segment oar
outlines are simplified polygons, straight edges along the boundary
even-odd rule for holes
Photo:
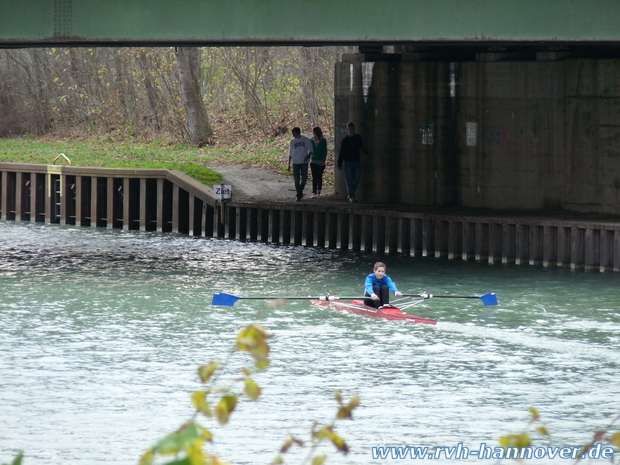
[[[426,299],[431,298],[447,298],[470,299],[481,299],[485,306],[493,306],[498,305],[498,301],[495,293],[489,293],[479,296],[447,296],[437,295],[425,293],[419,294],[403,294],[403,297],[421,297]]]
[[[248,300],[318,300],[325,301],[348,300],[358,300],[370,298],[367,296],[353,296],[355,297],[326,295],[318,296],[307,296],[303,297],[297,296],[259,296],[245,297],[237,296],[225,293],[214,293],[212,301],[212,305],[223,306],[233,306],[237,300],[243,299]],[[481,299],[485,306],[494,306],[499,304],[495,293],[489,293],[479,296],[447,296],[435,295],[427,293],[420,294],[403,294],[402,297],[421,297],[425,299],[434,298],[448,298],[471,299]]]
[[[225,306],[233,306],[237,300],[243,299],[246,300],[319,300],[326,301],[346,299],[361,299],[364,297],[350,297],[326,295],[320,296],[309,296],[305,297],[293,296],[266,296],[244,297],[223,293],[215,293],[213,296],[212,305]]]

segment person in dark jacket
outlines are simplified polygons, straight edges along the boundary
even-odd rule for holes
[[[361,175],[361,153],[364,148],[362,139],[360,135],[355,133],[355,125],[351,121],[347,126],[349,134],[342,140],[337,163],[339,170],[344,166],[345,172],[345,179],[347,187],[348,198],[350,202],[356,202],[355,193],[360,181]]]

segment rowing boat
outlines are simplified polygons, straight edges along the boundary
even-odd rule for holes
[[[274,296],[249,296],[245,297],[219,292],[213,294],[212,305],[233,306],[239,299],[256,300],[310,300],[313,306],[326,307],[334,309],[377,318],[425,324],[436,325],[437,321],[422,317],[407,314],[402,311],[420,304],[426,300],[432,298],[465,299],[480,299],[485,306],[498,306],[498,301],[495,293],[489,293],[479,296],[455,296],[435,295],[424,292],[419,294],[400,294],[401,299],[394,302],[399,306],[389,305],[382,306],[378,309],[364,304],[364,300],[356,297],[342,297],[330,295],[301,297],[297,296],[280,297]],[[351,302],[346,302],[349,298]]]
[[[421,317],[403,313],[401,309],[393,306],[384,306],[379,309],[365,305],[363,300],[353,300],[350,302],[330,300],[317,300],[311,300],[312,305],[322,307],[328,307],[337,310],[350,312],[361,315],[392,320],[403,321],[411,323],[419,323],[423,324],[436,325],[437,321]]]

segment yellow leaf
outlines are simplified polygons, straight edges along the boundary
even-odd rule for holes
[[[327,460],[327,456],[323,455],[324,456],[318,456],[312,459],[312,465],[321,465]]]
[[[205,465],[206,459],[202,449],[202,442],[199,438],[190,444],[186,449],[187,456],[189,460],[191,465]]]
[[[330,438],[331,442],[335,445],[338,450],[342,452],[346,455],[349,451],[348,445],[346,443],[341,437],[334,432],[331,436]]]
[[[544,435],[545,436],[550,436],[550,434],[547,428],[543,426],[539,426],[541,427],[536,428],[536,431],[540,434]]]
[[[620,449],[620,432],[616,433],[614,433],[610,438],[610,443],[611,443],[617,447],[619,447]]]
[[[209,364],[198,367],[198,373],[200,378],[203,383],[206,383],[213,375],[219,366],[220,366],[220,362],[213,362]]]
[[[523,433],[521,434],[515,434],[504,436],[499,439],[500,446],[504,448],[516,448],[520,449],[531,445],[531,439],[528,433]]]
[[[201,426],[197,425],[198,429],[200,433],[200,438],[204,441],[212,442],[213,438],[213,436],[211,432],[205,428]]]
[[[337,413],[337,419],[342,419],[351,418],[351,409],[347,407],[340,407]]]
[[[237,395],[224,395],[216,407],[215,413],[220,424],[227,424],[230,415],[236,406],[237,400]]]
[[[343,419],[352,418],[352,413],[353,409],[359,406],[360,400],[357,395],[352,398],[350,402],[345,406],[341,406],[337,413],[337,419]],[[338,402],[341,404],[342,405],[342,402]]]
[[[192,402],[196,409],[208,417],[212,417],[212,412],[209,404],[206,397],[207,393],[202,391],[192,392],[191,398]]]
[[[250,378],[246,378],[245,381],[245,386],[244,391],[248,398],[252,400],[256,400],[261,395],[262,389]]]
[[[223,462],[225,461],[220,460],[220,458],[214,455],[207,455],[208,461],[207,460],[208,465],[229,465],[228,462]]]
[[[262,369],[268,367],[268,362],[267,358],[269,353],[269,346],[266,341],[267,339],[271,337],[261,325],[255,323],[244,328],[237,334],[236,345],[238,350],[250,352],[249,353],[254,357],[257,368]]]
[[[270,465],[278,465],[284,463],[284,461],[281,455],[278,455],[271,463]]]
[[[540,416],[537,410],[538,409],[532,408],[527,409],[532,416],[531,422],[533,422],[539,420]]]
[[[154,453],[151,451],[146,451],[142,456],[140,460],[139,465],[152,465],[154,460]]]
[[[332,429],[328,427],[323,427],[317,432],[313,433],[315,438],[319,440],[327,439],[331,438],[332,433]]]

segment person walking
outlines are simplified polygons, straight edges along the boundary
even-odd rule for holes
[[[312,146],[310,140],[306,137],[301,135],[301,131],[299,127],[293,127],[292,132],[293,138],[290,142],[288,165],[288,170],[291,171],[291,162],[293,166],[293,174],[296,193],[296,200],[300,202],[303,197],[303,192],[307,181],[308,171],[308,162],[312,153]]]
[[[327,154],[327,142],[323,135],[322,129],[318,126],[313,128],[313,138],[311,139],[312,149],[312,154],[310,160],[310,167],[312,175],[312,198],[315,198],[321,195],[323,180],[323,173],[325,169]]]
[[[337,163],[339,170],[344,164],[345,174],[345,179],[347,188],[349,202],[356,202],[356,198],[355,194],[361,178],[361,153],[364,148],[362,139],[360,135],[355,133],[355,124],[351,122],[347,124],[348,131],[348,135],[342,140]]]

